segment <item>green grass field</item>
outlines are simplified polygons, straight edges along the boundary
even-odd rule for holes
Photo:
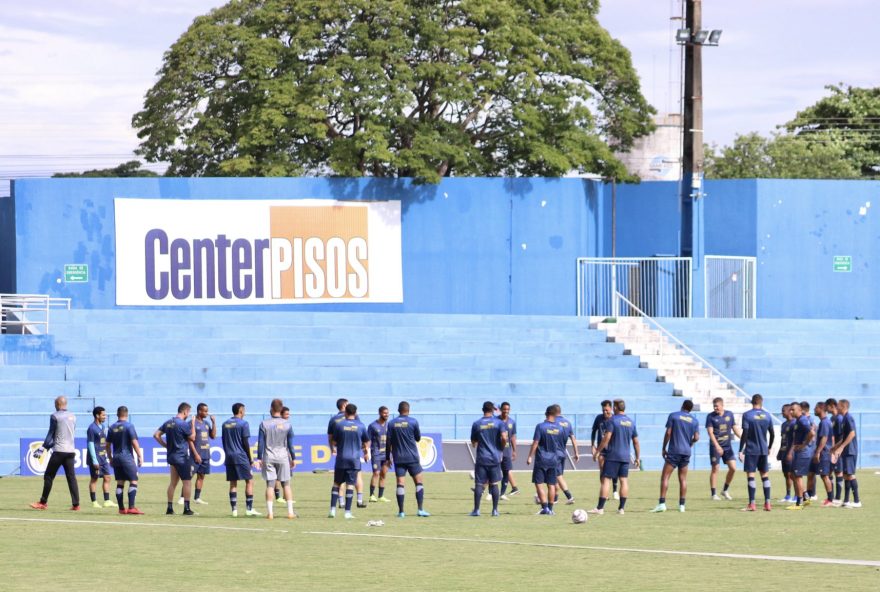
[[[164,516],[166,477],[148,476],[142,479],[137,503],[146,516],[118,516],[114,509],[94,509],[84,504],[81,513],[68,512],[69,498],[63,476],[58,477],[46,512],[31,511],[26,505],[39,497],[41,478],[0,478],[0,590],[80,590],[118,588],[145,590],[235,590],[269,586],[278,589],[321,590],[353,586],[358,589],[466,590],[556,588],[580,590],[601,586],[618,590],[700,590],[719,588],[790,589],[794,577],[806,587],[857,590],[880,590],[880,568],[870,566],[644,553],[633,549],[768,555],[880,561],[880,476],[865,470],[858,476],[864,508],[857,510],[810,507],[794,513],[777,504],[773,512],[741,513],[746,482],[739,472],[732,488],[735,502],[709,501],[707,472],[691,473],[687,513],[649,514],[657,499],[659,472],[632,473],[630,497],[625,517],[611,512],[578,526],[570,522],[571,509],[595,506],[599,484],[595,473],[567,473],[576,504],[559,506],[555,517],[536,516],[527,473],[518,474],[523,493],[502,504],[502,517],[467,517],[473,501],[467,474],[426,474],[426,507],[434,516],[416,519],[413,487],[407,486],[407,519],[395,518],[396,504],[371,504],[351,521],[328,519],[330,475],[295,475],[294,493],[299,520],[230,517],[224,476],[210,475],[202,497],[211,505],[194,506],[199,516]],[[256,481],[256,508],[265,512],[264,483]],[[677,507],[677,485],[674,479],[668,497]],[[367,520],[384,519],[384,528],[366,527]],[[774,498],[781,497],[781,480],[774,478]],[[80,479],[81,494],[87,503],[87,480]],[[617,550],[588,549],[583,547],[613,547]],[[392,487],[385,495],[394,500]]]

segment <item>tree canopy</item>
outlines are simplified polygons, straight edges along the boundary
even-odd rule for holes
[[[705,171],[707,178],[876,178],[880,173],[880,88],[858,88],[840,85],[826,87],[831,93],[806,109],[797,113],[795,118],[779,127],[783,130],[766,138],[755,132],[736,136],[732,145],[719,149],[713,146],[706,149]]]
[[[52,177],[59,178],[73,178],[78,177],[89,178],[112,177],[157,177],[158,173],[141,168],[143,163],[133,160],[121,164],[111,168],[88,170],[80,173],[74,172],[55,173]]]
[[[140,153],[151,161],[168,161],[170,175],[267,176],[318,174],[349,176],[409,176],[432,182],[449,175],[561,175],[574,170],[626,178],[628,174],[613,152],[629,150],[634,138],[650,132],[652,109],[643,98],[629,52],[596,21],[599,0],[235,0],[198,18],[167,52],[156,83],[146,94],[144,108],[132,118],[141,140]]]

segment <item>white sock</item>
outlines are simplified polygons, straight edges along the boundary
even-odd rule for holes
[[[287,500],[287,506],[288,514],[292,514],[293,512],[293,501],[291,500]]]
[[[267,501],[267,510],[270,515],[273,514],[273,508],[274,502],[272,501]]]

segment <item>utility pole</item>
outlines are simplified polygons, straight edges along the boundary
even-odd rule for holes
[[[683,113],[683,143],[681,197],[681,233],[680,256],[693,258],[695,268],[699,268],[701,263],[701,238],[695,234],[694,224],[695,204],[702,197],[703,166],[704,162],[703,137],[702,43],[692,41],[693,35],[702,30],[702,0],[686,0],[685,26],[691,34],[691,40],[684,44],[685,60],[684,70]]]

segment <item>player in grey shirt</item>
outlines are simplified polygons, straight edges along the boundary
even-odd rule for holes
[[[293,442],[293,431],[290,422],[281,417],[283,402],[279,399],[274,399],[271,404],[270,411],[271,417],[261,422],[259,432],[257,458],[257,463],[262,469],[262,475],[267,485],[266,490],[267,516],[270,520],[274,518],[274,490],[276,481],[281,482],[287,506],[289,520],[297,517],[293,509],[293,501],[290,483],[291,475],[291,470],[295,465],[295,454]]]
[[[75,466],[76,452],[74,438],[76,423],[76,416],[67,410],[67,397],[60,396],[55,399],[55,411],[50,418],[50,427],[42,447],[34,451],[34,457],[39,458],[47,450],[53,450],[49,458],[44,475],[44,484],[40,501],[30,504],[33,509],[43,510],[47,509],[47,501],[52,488],[54,479],[60,467],[64,467],[65,474],[70,492],[72,505],[71,510],[80,511],[78,486],[75,475]]]

